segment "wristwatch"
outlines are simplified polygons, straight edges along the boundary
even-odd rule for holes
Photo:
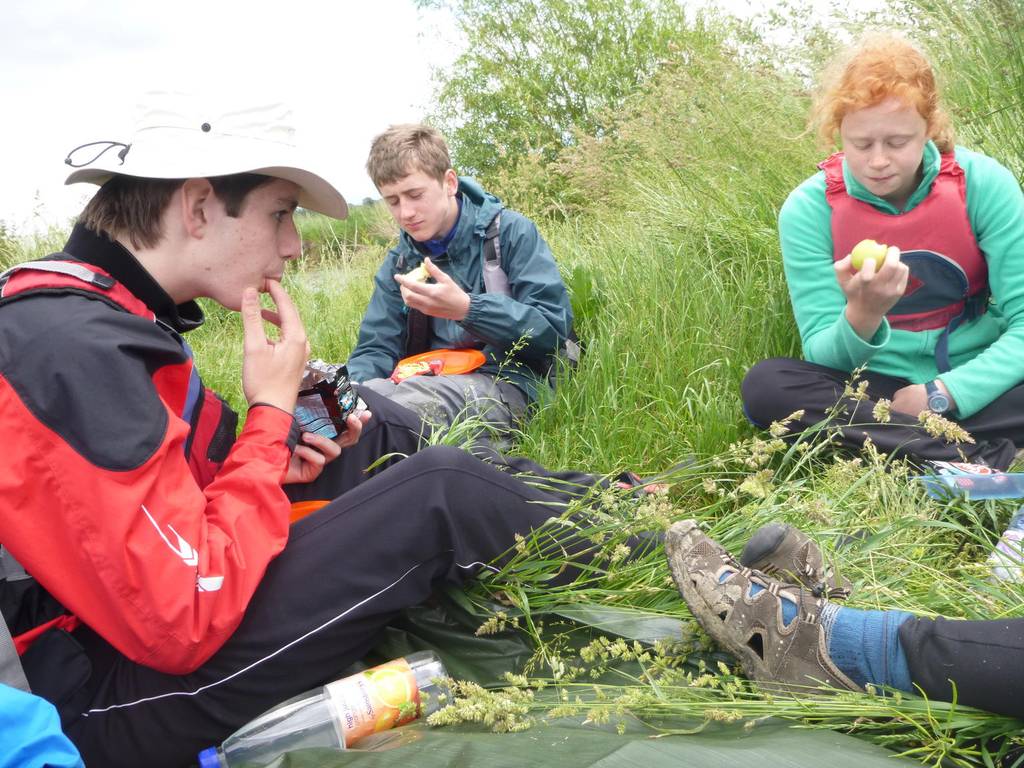
[[[947,413],[950,409],[951,405],[950,398],[940,390],[934,379],[925,384],[927,395],[927,403],[928,409],[934,413],[939,415]]]

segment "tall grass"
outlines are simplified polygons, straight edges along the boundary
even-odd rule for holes
[[[581,367],[527,432],[532,451],[552,465],[592,462],[606,470],[624,462],[642,469],[655,469],[691,451],[703,454],[719,451],[744,433],[738,387],[747,366],[765,356],[797,353],[775,232],[776,211],[790,189],[813,171],[817,152],[801,134],[806,105],[798,78],[754,68],[732,46],[721,42],[698,51],[682,51],[646,93],[638,95],[621,117],[614,136],[586,141],[563,159],[558,171],[593,204],[586,217],[547,228],[550,244],[568,274],[580,333],[589,349]],[[551,441],[552,432],[572,435],[572,440]]]
[[[378,201],[349,206],[348,217],[342,221],[309,211],[301,210],[296,214],[296,223],[303,243],[306,262],[334,261],[347,258],[362,246],[384,246],[394,240],[398,231],[382,202]]]
[[[1024,36],[1024,8],[1019,0],[921,0],[909,5],[909,12],[902,17],[908,19],[942,73],[958,136],[958,142],[994,157],[1009,167],[1019,179],[1024,180]]]
[[[546,463],[659,468],[692,449],[701,460],[674,488],[671,500],[642,509],[614,505],[577,532],[591,540],[599,559],[580,581],[557,590],[544,582],[559,560],[544,550],[544,534],[523,542],[505,573],[476,588],[478,603],[535,627],[550,613],[582,605],[631,610],[639,623],[645,615],[687,617],[658,550],[636,560],[615,560],[627,536],[681,517],[694,517],[735,553],[762,523],[782,519],[811,532],[857,589],[851,605],[972,619],[1024,616],[1024,588],[990,582],[984,561],[1015,504],[963,501],[940,504],[924,496],[903,467],[869,455],[864,462],[794,454],[769,458],[742,421],[737,388],[746,368],[761,357],[798,352],[774,230],[775,216],[787,193],[813,170],[823,153],[803,131],[808,99],[803,69],[765,70],[754,65],[773,56],[747,38],[743,55],[729,46],[684,53],[621,116],[614,136],[585,141],[555,169],[565,177],[562,199],[590,201],[583,215],[546,229],[553,249],[564,265],[588,353],[583,364],[527,430],[526,449]],[[928,0],[894,8],[887,24],[906,28],[927,47],[945,74],[949,103],[964,143],[992,154],[1021,175],[1024,8],[1019,3]],[[987,750],[1019,739],[1020,724],[959,708],[957,715],[913,697],[902,697],[887,714],[871,716],[868,699],[851,705],[805,698],[796,717],[815,724],[856,732],[865,724],[872,738],[930,764],[989,765],[1000,761]],[[702,703],[705,688],[691,684],[667,689],[654,679],[619,687],[620,709],[644,718],[672,708],[714,721],[726,705],[740,719],[757,720],[758,707],[724,695],[717,706]],[[533,631],[537,652],[535,685],[553,684],[576,696],[570,643]],[[807,44],[809,57],[840,43],[817,36]],[[605,705],[584,695],[585,709]],[[778,700],[770,711],[786,717]]]
[[[855,584],[850,607],[908,610],[920,615],[972,619],[994,619],[1024,615],[1024,584],[992,583],[984,560],[1016,503],[1008,501],[935,500],[927,497],[905,467],[868,450],[866,456],[849,459],[827,455],[820,440],[789,443],[751,438],[679,472],[668,497],[643,500],[607,493],[569,510],[561,520],[515,544],[503,571],[472,586],[468,597],[484,617],[482,633],[513,623],[532,635],[537,652],[526,665],[527,678],[509,678],[514,687],[486,694],[466,689],[466,708],[441,716],[446,722],[475,721],[476,714],[500,709],[524,687],[556,690],[557,696],[533,698],[519,712],[518,726],[574,714],[597,722],[638,717],[657,731],[683,734],[723,721],[754,728],[764,718],[775,717],[856,734],[932,765],[988,766],[1016,764],[999,760],[1022,745],[1021,721],[904,693],[879,698],[878,692],[830,694],[812,690],[801,696],[766,695],[736,679],[730,669],[705,662],[710,646],[680,601],[660,547],[626,558],[629,537],[664,528],[677,518],[691,517],[733,553],[738,553],[753,530],[768,522],[783,520],[810,531],[840,575]],[[546,580],[565,563],[554,542],[568,531],[586,543],[595,557],[573,582],[553,588]],[[607,625],[623,639],[597,637],[559,619],[580,618],[600,631]],[[602,673],[624,661],[639,665],[608,680]],[[677,628],[663,624],[666,617],[680,620]],[[652,645],[651,626],[660,640]]]
[[[1015,504],[961,501],[940,504],[923,496],[903,467],[869,455],[862,464],[818,455],[804,461],[791,452],[766,459],[762,444],[748,441],[738,402],[738,385],[746,368],[761,357],[798,352],[774,231],[775,214],[790,189],[812,172],[822,152],[803,131],[808,96],[801,69],[760,71],[750,62],[772,58],[749,39],[745,55],[684,55],[622,117],[616,137],[586,142],[557,169],[592,202],[585,215],[547,230],[574,288],[583,337],[591,343],[589,358],[528,430],[527,446],[533,454],[552,464],[595,463],[604,467],[619,461],[657,468],[692,448],[702,461],[675,486],[670,506],[644,512],[628,508],[583,530],[604,558],[580,583],[554,591],[539,578],[555,564],[534,539],[526,542],[505,574],[477,588],[478,599],[503,599],[505,613],[539,617],[562,606],[594,605],[687,619],[659,551],[628,562],[613,559],[626,536],[679,517],[693,517],[735,553],[758,525],[781,518],[813,533],[845,575],[857,585],[852,605],[973,619],[1024,616],[1024,588],[989,582],[984,560]],[[893,8],[887,25],[906,28],[924,44],[945,76],[948,100],[963,143],[991,154],[1022,176],[1024,130],[1022,33],[1024,6],[1012,1],[923,0]],[[931,764],[990,765],[999,761],[986,751],[999,733],[1019,742],[1019,723],[990,717],[980,733],[956,717],[935,717],[933,703],[905,698],[883,721],[829,712],[830,704],[805,699],[801,719],[854,732],[867,721],[875,739]],[[701,687],[663,688],[654,680],[619,689],[623,698],[645,689],[658,700],[623,707],[640,717],[670,706],[701,708]],[[540,668],[560,672],[568,662],[557,640],[536,636]],[[809,57],[839,44],[818,36],[807,47]],[[758,710],[732,698],[727,705],[753,721]],[[706,704],[705,721],[718,710]]]
[[[20,262],[43,257],[49,254],[60,251],[66,239],[67,233],[63,228],[52,226],[45,232],[37,232],[30,235],[20,235],[16,232],[5,227],[0,220],[0,271]]]

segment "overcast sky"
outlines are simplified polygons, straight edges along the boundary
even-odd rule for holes
[[[446,66],[453,59],[453,44],[439,41],[438,29],[447,30],[434,13],[417,11],[411,0],[305,0],[290,2],[255,0],[173,0],[157,3],[134,0],[4,0],[0,36],[0,141],[4,154],[0,174],[0,220],[27,231],[43,222],[62,223],[77,212],[95,187],[83,184],[64,187],[64,157],[75,145],[99,139],[124,139],[134,123],[134,104],[146,90],[171,90],[208,94],[227,89],[259,98],[280,98],[293,104],[301,138],[321,150],[345,196],[353,203],[376,193],[363,168],[371,137],[393,123],[422,119],[430,105],[432,66]]]
[[[392,123],[421,120],[430,108],[433,69],[449,67],[459,48],[451,19],[436,11],[417,11],[413,0],[164,0],[0,0],[0,148],[0,220],[25,233],[54,222],[62,226],[79,211],[95,187],[84,183],[65,188],[65,155],[75,146],[95,140],[127,140],[134,123],[137,98],[151,89],[207,94],[233,90],[233,100],[283,100],[292,104],[302,140],[332,165],[325,170],[352,203],[377,194],[362,168],[372,137]],[[713,7],[746,16],[772,6],[786,7],[782,0],[684,0],[688,6]],[[820,19],[834,9],[830,0],[805,0]],[[875,7],[883,0],[861,0],[864,7]]]

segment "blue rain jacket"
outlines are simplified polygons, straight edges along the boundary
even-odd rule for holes
[[[6,685],[0,685],[0,768],[84,768],[78,752],[61,730],[59,718],[53,705],[41,698]]]

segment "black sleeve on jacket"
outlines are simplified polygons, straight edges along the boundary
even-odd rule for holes
[[[169,418],[152,380],[152,373],[163,366],[182,363],[186,358],[180,343],[153,322],[116,309],[101,300],[79,295],[37,295],[12,301],[0,309],[0,372],[35,418],[55,432],[78,453],[95,466],[112,470],[129,470],[144,464],[161,444]]]

